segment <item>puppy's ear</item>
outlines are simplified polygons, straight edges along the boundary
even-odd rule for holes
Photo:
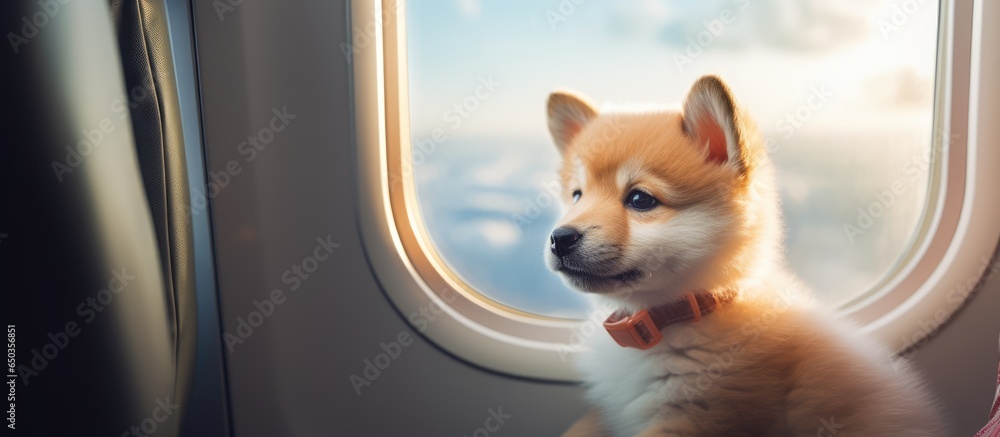
[[[593,107],[585,98],[579,97],[572,93],[559,91],[550,94],[547,103],[548,125],[551,134],[560,153],[565,154],[568,146],[574,137],[582,130],[585,125],[597,115],[597,111]]]
[[[698,144],[706,148],[706,161],[721,165],[729,163],[736,166],[744,173],[747,169],[747,153],[743,130],[737,118],[735,102],[728,87],[719,77],[708,75],[698,79],[692,87],[685,101],[683,110],[684,114],[683,124],[684,132]]]

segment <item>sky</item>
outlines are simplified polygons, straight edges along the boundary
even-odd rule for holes
[[[449,263],[470,284],[502,303],[547,315],[578,317],[587,302],[544,269],[541,256],[544,239],[560,212],[551,195],[559,159],[547,132],[544,103],[551,90],[570,89],[586,95],[603,110],[677,107],[693,81],[702,74],[717,74],[727,81],[737,99],[757,121],[763,134],[775,144],[771,154],[778,167],[790,264],[817,292],[817,298],[833,304],[861,293],[877,281],[907,247],[924,205],[927,171],[912,172],[930,150],[937,29],[937,4],[928,0],[913,10],[894,9],[902,2],[878,0],[819,1],[815,0],[602,1],[546,1],[412,0],[406,6],[411,141],[426,144],[414,168],[420,208],[435,246]],[[907,187],[890,209],[863,236],[845,237],[844,225],[856,222],[857,208],[868,208],[876,193],[898,181]],[[427,142],[435,128],[446,134],[443,142]]]
[[[885,124],[904,126],[913,120],[906,111],[883,111],[884,106],[918,107],[932,98],[932,89],[908,86],[914,78],[927,81],[934,75],[937,4],[929,0],[886,36],[879,27],[880,22],[891,24],[895,1],[867,0],[829,0],[585,1],[568,14],[560,12],[559,1],[414,1],[407,3],[411,98],[421,106],[410,114],[414,128],[441,125],[445,110],[471,93],[480,77],[491,76],[502,84],[496,95],[461,130],[470,136],[519,134],[534,135],[545,130],[544,117],[539,117],[546,95],[554,89],[569,88],[583,93],[596,102],[676,106],[695,79],[705,73],[722,74],[740,100],[766,126],[800,104],[813,86],[824,85],[838,95],[833,107],[838,119],[817,119],[815,129],[837,129],[844,124],[879,129]],[[719,19],[722,10],[732,11],[735,20],[690,63],[678,68],[674,55],[685,55],[689,38],[705,30],[705,23]]]

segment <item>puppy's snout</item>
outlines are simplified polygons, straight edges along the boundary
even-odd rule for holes
[[[584,235],[573,227],[559,227],[552,232],[550,238],[550,249],[554,255],[561,257],[565,256],[573,252]]]

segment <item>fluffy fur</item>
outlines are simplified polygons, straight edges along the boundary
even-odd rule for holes
[[[623,436],[940,436],[945,435],[932,399],[905,364],[891,361],[891,354],[811,304],[803,287],[782,267],[780,212],[772,168],[752,121],[739,109],[725,83],[713,76],[705,76],[694,84],[681,110],[637,113],[600,113],[583,98],[562,91],[551,95],[548,104],[549,128],[564,160],[561,172],[566,213],[557,226],[576,230],[582,235],[567,254],[546,249],[546,263],[572,287],[596,295],[602,306],[630,312],[677,300],[687,291],[700,290],[730,297],[732,301],[699,322],[676,324],[665,329],[663,342],[646,351],[620,347],[602,331],[592,337],[592,351],[579,362],[589,388],[588,397],[598,411],[591,430],[579,425],[571,433]],[[639,190],[656,199],[654,208],[642,211],[629,205],[629,198]]]

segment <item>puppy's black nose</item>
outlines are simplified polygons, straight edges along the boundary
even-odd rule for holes
[[[561,227],[556,229],[551,233],[550,240],[550,248],[553,254],[561,257],[571,253],[583,235],[580,232],[573,228],[569,227]]]

